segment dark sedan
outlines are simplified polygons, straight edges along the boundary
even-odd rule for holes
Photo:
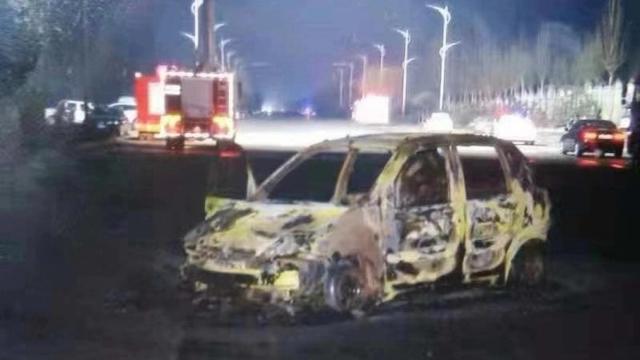
[[[562,153],[565,154],[572,152],[579,157],[585,153],[590,152],[602,157],[609,153],[613,154],[617,158],[621,158],[623,154],[626,136],[624,132],[620,131],[613,122],[605,120],[578,120],[567,126],[567,132],[561,137]]]
[[[87,118],[83,124],[86,132],[93,135],[118,135],[120,127],[122,123],[126,122],[126,118],[124,114],[121,110],[114,108],[109,108],[102,106],[97,106],[94,110],[90,112]]]

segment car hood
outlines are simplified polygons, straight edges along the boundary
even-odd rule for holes
[[[255,261],[314,252],[319,241],[324,238],[347,208],[330,204],[310,203],[283,204],[273,203],[264,203],[224,200],[216,205],[217,209],[202,223],[185,237],[185,248],[190,257],[196,261],[205,261],[224,262],[240,260],[245,261]]]

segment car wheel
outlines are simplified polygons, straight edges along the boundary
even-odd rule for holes
[[[325,281],[324,294],[326,304],[332,309],[339,312],[362,313],[367,307],[371,303],[364,294],[365,290],[365,277],[364,272],[360,269],[351,261],[341,259],[330,266],[327,272],[327,277]]]
[[[568,140],[563,140],[561,144],[561,151],[563,155],[567,155],[569,152],[570,147],[568,143]]]
[[[622,158],[623,154],[623,149],[620,149],[616,150],[614,154],[615,158],[619,159]]]
[[[508,279],[508,284],[517,288],[532,288],[541,284],[544,280],[545,268],[543,245],[538,241],[526,243],[518,252],[512,261],[511,268]]]
[[[177,138],[167,138],[165,144],[166,148],[169,150],[183,150],[184,148],[185,143],[185,139],[181,137]]]
[[[176,145],[176,149],[179,150],[184,150],[185,146],[185,139],[184,137],[180,137],[175,140],[177,140]]]

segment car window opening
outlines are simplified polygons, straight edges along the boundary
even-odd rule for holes
[[[495,147],[491,146],[459,146],[458,151],[464,175],[467,198],[476,200],[492,198],[501,195],[507,194],[507,185],[504,171],[501,164]]]
[[[447,203],[449,200],[449,193],[448,178],[446,166],[446,159],[443,152],[438,149],[430,149],[421,151],[412,156],[407,162],[403,171],[400,176],[401,186],[400,184],[401,204],[405,207],[413,207],[424,206]]]
[[[347,155],[346,153],[326,152],[316,154],[299,164],[294,168],[278,182],[275,184],[270,192],[269,199],[277,201],[298,201],[321,202],[328,202],[332,199],[339,175]]]

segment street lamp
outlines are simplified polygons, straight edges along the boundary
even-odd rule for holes
[[[379,84],[380,88],[382,88],[384,83],[384,61],[386,53],[386,49],[384,45],[385,44],[374,44],[373,46],[379,51],[380,55],[380,59],[379,78]]]
[[[365,97],[367,78],[368,57],[365,55],[359,55],[359,57],[362,62],[363,68],[362,67],[361,87],[361,93],[363,99]]]
[[[444,105],[445,80],[446,62],[446,56],[449,49],[459,44],[459,42],[449,44],[447,41],[448,30],[448,26],[452,19],[448,6],[442,7],[431,5],[426,6],[438,12],[442,16],[443,20],[443,37],[442,46],[439,52],[441,59],[441,72],[440,87],[439,108],[442,112]]]
[[[192,34],[184,32],[182,34],[186,37],[190,39],[194,45],[195,50],[197,51],[199,47],[199,15],[200,9],[203,5],[204,0],[194,0],[191,6],[191,11],[194,17],[194,31]]]
[[[225,55],[226,57],[225,62],[226,66],[231,67],[233,65],[231,61],[232,57],[236,55],[237,54],[236,51],[230,50],[232,51],[227,51]]]
[[[338,63],[334,63],[334,66],[345,67],[349,69],[349,86],[348,97],[350,106],[353,102],[353,93],[354,71],[354,63],[352,62],[340,62]]]
[[[241,66],[245,66],[245,64],[244,60],[238,57],[234,58],[232,63],[228,63],[230,66],[232,71],[237,71]]]
[[[345,68],[343,63],[336,63],[332,66],[336,67],[339,75],[339,106],[341,109],[344,108],[344,72]]]
[[[226,71],[226,66],[227,64],[225,60],[225,48],[229,43],[233,41],[233,39],[221,39],[220,44],[221,59],[222,65],[221,63],[222,71]]]
[[[406,115],[406,108],[407,86],[407,68],[410,62],[408,57],[409,45],[411,42],[411,37],[410,33],[408,29],[406,30],[396,29],[394,30],[404,37],[404,49],[403,72],[403,77],[402,100],[402,115]]]

